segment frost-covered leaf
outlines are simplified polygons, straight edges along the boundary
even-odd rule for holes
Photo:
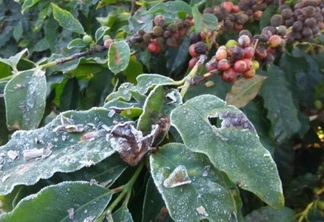
[[[228,106],[223,100],[211,95],[202,95],[189,100],[185,104],[174,109],[171,114],[171,123],[179,132],[186,146],[192,151],[207,155],[214,166],[228,175],[230,179],[236,183],[241,188],[252,192],[262,199],[266,203],[274,207],[279,208],[283,206],[284,202],[281,183],[276,166],[269,152],[261,144],[254,128],[250,122],[242,112],[233,106]],[[217,118],[221,124],[212,125],[209,118]],[[260,184],[267,184],[267,186],[260,186]]]
[[[206,13],[202,14],[200,13],[197,5],[195,5],[192,9],[193,18],[194,20],[195,32],[198,33],[202,31],[213,31],[216,29],[218,22],[218,20],[216,16],[210,13]]]
[[[24,54],[28,54],[28,49],[25,49],[21,51],[15,55],[8,58],[9,59],[1,58],[0,57],[0,62],[2,62],[12,67],[14,71],[17,71],[17,65],[21,59],[24,55]]]
[[[110,28],[110,27],[102,26],[96,30],[95,35],[95,39],[97,43],[105,34],[107,30],[108,31]]]
[[[106,100],[107,101],[109,101],[113,99],[122,99],[128,101],[130,100],[132,96],[132,92],[135,92],[144,95],[152,88],[157,85],[170,85],[174,84],[174,80],[168,77],[157,74],[142,74],[137,77],[137,85],[134,85],[130,83],[125,83],[123,84],[119,87],[117,92],[114,92],[109,95],[108,96]]]
[[[45,110],[46,98],[46,89],[47,91],[45,72],[36,68],[35,70],[29,70],[21,72],[13,77],[7,84],[5,88],[4,95],[6,107],[6,111],[7,125],[8,129],[12,130],[21,129],[33,129],[37,128],[43,116]]]
[[[171,143],[164,146],[150,156],[150,163],[152,175],[154,182],[162,196],[172,218],[176,221],[199,221],[206,218],[210,221],[232,221],[236,218],[241,218],[240,206],[236,206],[235,196],[239,196],[235,184],[231,183],[225,175],[214,168],[208,159],[203,155],[190,152],[183,144]]]
[[[112,215],[114,222],[133,222],[132,216],[128,209],[124,207],[122,207],[120,208],[112,214]]]
[[[301,126],[298,116],[298,111],[294,103],[293,99],[293,95],[288,87],[282,71],[278,66],[270,65],[268,71],[269,77],[265,80],[262,86],[260,93],[264,100],[264,105],[268,112],[267,116],[271,123],[271,133],[273,138],[279,142],[283,142],[285,140],[289,138],[300,130]]]
[[[55,19],[56,20],[57,20],[62,27],[72,32],[74,32],[80,34],[84,34],[84,30],[80,22],[76,19],[73,16],[70,12],[61,8],[60,7],[53,3],[51,3],[51,4],[53,8],[53,15]]]
[[[108,66],[111,71],[115,74],[116,74],[126,69],[129,63],[130,59],[130,50],[129,45],[125,42],[127,41],[117,41],[119,42],[115,42],[110,45],[108,53]]]
[[[242,78],[235,82],[232,87],[230,91],[230,92],[227,93],[225,101],[230,105],[234,105],[238,108],[244,107],[249,102],[257,95],[261,87],[263,82],[266,78],[266,77],[258,75],[257,75],[252,78],[246,79],[247,78]]]
[[[90,218],[94,219],[102,213],[112,196],[112,192],[109,190],[100,186],[86,182],[64,182],[59,184],[46,187],[36,194],[27,197],[20,201],[20,202],[12,212],[0,216],[0,221],[4,222],[21,221],[19,222],[42,221],[54,222],[61,221],[91,221]]]
[[[82,40],[84,39],[79,38],[75,38],[77,39],[74,39],[68,44],[67,49],[80,48],[84,48],[88,46],[88,44],[87,44]]]
[[[164,17],[165,15],[166,22],[174,22],[175,19],[178,18],[179,14],[182,13],[191,15],[191,8],[186,2],[182,1],[167,1],[169,2],[165,2],[157,4],[152,7],[148,10],[148,13],[154,13],[159,14],[163,13]]]
[[[0,194],[6,194],[10,192],[14,186],[21,184],[26,185],[31,185],[42,179],[50,178],[56,172],[73,172],[82,168],[91,166],[103,160],[113,154],[114,152],[106,138],[107,131],[115,124],[114,121],[126,121],[126,119],[116,114],[111,119],[108,115],[109,111],[103,108],[94,108],[88,111],[70,111],[62,113],[46,126],[42,128],[31,131],[18,131],[13,134],[11,140],[5,145],[0,148],[0,162],[2,170],[0,173],[0,179],[2,183],[0,187]]]
[[[295,212],[291,209],[287,207],[282,208],[277,210],[267,206],[257,209],[245,216],[245,222],[261,222],[259,221],[266,222],[289,222],[296,222],[297,220],[295,214]]]

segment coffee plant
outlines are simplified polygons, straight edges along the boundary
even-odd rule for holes
[[[0,222],[113,221],[117,222],[140,221],[144,222],[191,221],[274,221],[278,222],[297,221],[324,221],[324,110],[322,104],[324,96],[324,2],[320,0],[244,0],[230,1],[208,0],[172,1],[154,0],[124,1],[110,0],[56,1],[42,0],[0,0]]]

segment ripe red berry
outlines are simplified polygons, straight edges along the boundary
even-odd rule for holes
[[[109,49],[110,45],[115,41],[112,39],[106,39],[104,42],[104,47],[107,49]]]
[[[161,50],[161,48],[159,44],[155,42],[151,42],[150,44],[149,42],[148,49],[151,53],[159,53]]]
[[[240,11],[240,7],[237,5],[233,5],[231,11],[232,13],[236,13]]]
[[[217,65],[217,67],[218,69],[223,71],[228,70],[231,66],[230,62],[226,59],[223,59],[219,61]]]
[[[235,62],[234,67],[234,71],[240,73],[245,72],[247,68],[247,64],[242,60],[239,60]]]
[[[193,45],[190,45],[189,49],[189,53],[192,57],[196,57],[200,55],[196,53],[195,50],[195,44],[191,44]]]
[[[226,11],[230,13],[232,10],[232,8],[234,4],[233,3],[229,1],[226,1],[222,3],[221,6],[226,9]]]
[[[276,51],[274,48],[268,47],[267,50],[267,54],[274,54]]]
[[[265,59],[267,55],[267,53],[266,49],[259,47],[257,49],[256,47],[255,53],[255,57],[260,60]]]
[[[194,57],[190,59],[188,66],[189,68],[193,68],[199,59],[199,57]]]
[[[253,69],[245,70],[247,71],[243,72],[243,77],[246,78],[251,78],[255,76],[255,69],[251,68]]]
[[[227,57],[227,50],[222,48],[219,48],[216,53],[216,60],[219,61],[223,59],[226,59]]]
[[[251,40],[249,36],[245,35],[241,35],[238,40],[238,45],[244,48],[248,47],[249,45],[250,47],[251,41]]]
[[[281,37],[277,35],[273,35],[269,38],[268,43],[271,48],[275,48],[279,46],[280,46],[280,45],[282,41]]]
[[[222,79],[223,81],[232,83],[236,81],[237,79],[238,73],[236,73],[232,68],[228,70],[223,72],[222,77]]]
[[[245,48],[244,47],[243,52],[244,58],[249,59],[253,57],[255,52],[254,48],[250,46]]]
[[[246,68],[247,66],[246,70],[248,70],[252,68],[253,67],[253,63],[251,59],[243,59],[243,60],[246,64]]]

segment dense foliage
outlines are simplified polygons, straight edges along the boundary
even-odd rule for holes
[[[158,0],[123,1],[111,0],[57,1],[41,0],[0,0],[0,221],[192,221],[324,221],[324,134],[323,130],[324,70],[324,2],[319,0],[286,1],[260,0],[223,1],[215,0],[168,1]]]

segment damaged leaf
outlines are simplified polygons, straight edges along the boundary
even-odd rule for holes
[[[237,218],[242,218],[240,210],[241,206],[241,202],[236,202],[236,198],[240,196],[235,184],[229,181],[226,175],[217,170],[215,167],[211,167],[207,176],[204,175],[205,170],[205,166],[210,165],[210,161],[204,155],[191,152],[185,145],[177,143],[171,143],[165,145],[155,152],[150,157],[150,163],[152,175],[155,184],[162,196],[171,217],[176,221],[199,221],[205,219],[212,221],[233,221],[233,214]],[[181,184],[177,182],[184,182]]]
[[[284,201],[281,183],[275,163],[270,154],[261,144],[253,126],[243,113],[238,109],[233,106],[226,105],[224,101],[215,96],[209,95],[202,95],[189,100],[183,105],[172,111],[171,116],[171,123],[177,130],[180,134],[187,148],[194,152],[202,153],[208,156],[212,164],[218,169],[227,174],[229,178],[241,188],[252,192],[272,207],[279,208],[284,205]],[[214,121],[222,123],[211,125],[210,118],[218,118]],[[260,186],[260,184],[267,184],[267,186]]]
[[[4,182],[0,187],[0,194],[7,194],[17,185],[31,185],[42,179],[50,178],[56,172],[73,172],[82,168],[91,166],[103,160],[111,155],[115,152],[106,138],[109,130],[115,125],[114,121],[123,122],[127,119],[116,114],[111,119],[108,115],[109,111],[103,108],[94,108],[88,111],[70,111],[62,113],[46,126],[42,128],[30,131],[18,131],[13,134],[11,140],[5,145],[0,148],[0,180]],[[14,160],[11,151],[15,151],[18,155]]]
[[[133,166],[137,165],[147,152],[151,149],[154,139],[159,133],[159,125],[154,125],[150,134],[143,136],[143,133],[135,128],[132,124],[132,122],[124,122],[126,123],[117,124],[110,132],[107,138],[114,150],[118,152],[123,160],[130,165]]]

